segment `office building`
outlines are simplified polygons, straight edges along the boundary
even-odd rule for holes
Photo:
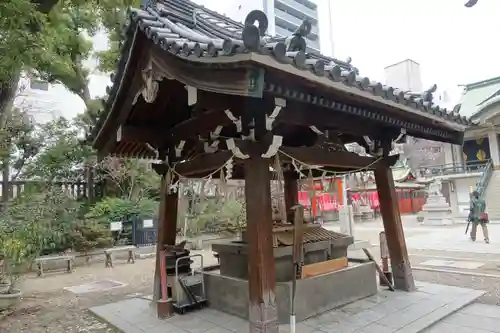
[[[312,25],[311,33],[308,37],[307,44],[311,51],[316,52],[320,52],[320,38],[319,34],[318,5],[314,2],[310,0],[231,0],[225,1],[193,0],[197,3],[217,12],[225,15],[238,22],[242,22],[250,11],[258,9],[263,11],[267,16],[269,21],[268,34],[284,37],[290,36],[302,24],[303,20],[309,20]]]

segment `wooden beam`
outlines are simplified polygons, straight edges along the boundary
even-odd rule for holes
[[[173,167],[176,172],[183,176],[188,177],[195,174],[200,174],[213,171],[219,168],[225,164],[233,155],[230,151],[221,151],[213,153],[207,153],[199,155],[188,161],[176,163]]]
[[[352,116],[324,108],[316,107],[303,103],[300,103],[287,100],[287,106],[280,112],[275,121],[276,124],[282,123],[291,125],[308,127],[309,126],[316,126],[319,130],[324,130],[328,129],[344,133],[360,136],[367,135],[375,138],[380,136],[382,126],[376,126],[373,122],[364,120],[360,117]]]
[[[393,175],[388,163],[378,163],[375,174],[376,185],[380,203],[380,208],[383,220],[384,230],[385,230],[394,280],[394,284],[396,289],[407,291],[411,291],[415,290],[415,285],[407,250],[401,218],[399,210],[397,197],[394,185]]]
[[[371,170],[375,169],[378,163],[375,157],[360,156],[354,153],[348,152],[333,152],[325,149],[312,147],[281,147],[281,151],[297,160],[310,165],[316,165],[342,168],[349,169],[355,169],[366,168]],[[393,165],[397,160],[399,155],[395,155],[386,158],[386,163]],[[280,159],[284,162],[291,162],[291,158],[285,155]]]
[[[247,220],[248,250],[249,313],[250,332],[273,333],[278,333],[278,324],[275,285],[276,281],[275,264],[273,252],[272,233],[272,220],[271,203],[269,161],[258,155],[254,155],[246,160],[244,165],[245,175],[246,214]]]
[[[343,269],[348,266],[348,261],[347,257],[342,257],[340,258],[332,259],[325,261],[315,263],[302,266],[302,271],[301,278],[303,279],[316,276],[333,272]]]
[[[189,119],[178,124],[171,128],[167,133],[166,138],[174,138],[176,142],[182,140],[186,140],[190,138],[196,138],[200,135],[203,135],[215,130],[217,126],[224,126],[231,125],[232,121],[227,116],[224,110],[211,110]]]
[[[156,128],[154,129],[145,127],[130,125],[121,125],[118,130],[121,131],[121,141],[132,142],[150,143],[157,146],[157,143],[162,142],[162,132],[160,128]]]
[[[199,135],[203,136],[215,130],[219,126],[224,126],[233,125],[232,120],[229,119],[223,109],[213,110],[204,112],[181,122],[168,129],[161,127],[148,127],[132,125],[122,125],[121,129],[122,133],[122,140],[138,142],[146,142],[153,143],[160,146],[168,142],[172,144],[176,144],[182,140],[197,139]],[[232,112],[234,116],[238,116],[238,112]]]

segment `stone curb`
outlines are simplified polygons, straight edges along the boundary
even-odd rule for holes
[[[454,270],[439,269],[426,267],[422,266],[412,266],[412,269],[415,270],[428,271],[432,272],[445,273],[463,275],[480,277],[495,278],[500,278],[500,275],[483,273],[474,272],[470,272]]]

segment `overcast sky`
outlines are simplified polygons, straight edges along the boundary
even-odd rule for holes
[[[383,68],[388,65],[409,58],[420,63],[424,87],[436,83],[444,90],[460,85],[500,75],[500,48],[497,44],[498,20],[500,13],[500,0],[480,0],[476,6],[470,9],[464,7],[465,0],[315,0],[319,4],[322,51],[329,56],[332,49],[330,41],[332,36],[334,43],[334,56],[340,59],[352,57],[354,65],[360,69],[362,75],[384,82]],[[83,103],[75,96],[69,96],[60,87],[51,89],[50,95],[57,99],[61,99],[61,105],[65,105],[64,115],[70,117],[83,110]],[[91,83],[91,95],[98,96],[105,94],[105,87],[109,83],[107,77],[93,76]],[[233,0],[199,0],[209,7],[213,2],[215,11],[221,2],[226,6]],[[94,39],[96,48],[101,49],[106,47],[105,36],[99,35]],[[329,15],[327,1],[331,1],[332,35],[328,34]]]
[[[383,81],[383,68],[388,65],[410,57],[420,63],[424,84],[429,85],[434,83],[449,86],[477,81],[500,75],[500,48],[495,41],[500,13],[500,0],[480,0],[474,8],[464,8],[465,0],[330,0],[332,11],[332,32],[334,43],[335,56],[339,58],[352,57],[354,63],[363,74]],[[320,21],[328,22],[328,10],[320,10]],[[317,0],[324,9],[328,0]]]

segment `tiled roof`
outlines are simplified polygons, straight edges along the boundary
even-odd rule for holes
[[[442,108],[432,102],[433,89],[419,93],[406,92],[371,80],[360,75],[358,69],[352,66],[350,62],[331,58],[315,53],[306,53],[306,37],[312,27],[306,20],[299,29],[288,38],[273,37],[266,34],[268,22],[265,14],[260,11],[253,11],[248,14],[245,25],[186,0],[159,0],[151,1],[141,9],[132,9],[129,14],[132,23],[127,31],[128,36],[122,48],[122,54],[114,80],[114,84],[108,91],[108,101],[112,102],[116,96],[123,75],[125,71],[127,58],[132,47],[134,30],[136,26],[150,39],[166,51],[178,56],[195,60],[211,61],[206,58],[223,57],[231,57],[238,54],[258,53],[272,57],[277,61],[305,71],[310,71],[319,76],[326,77],[333,81],[368,92],[382,99],[398,103],[434,118],[437,116],[443,120],[463,125],[473,125],[467,118]],[[252,23],[259,22],[258,27]],[[108,102],[107,109],[111,108]]]
[[[500,82],[498,81],[489,80],[481,82],[486,84],[481,84],[466,86],[466,88],[460,102],[460,108],[459,110],[460,114],[471,117],[474,119],[479,115],[480,111],[484,109],[485,103],[492,98],[494,98],[500,91]]]

